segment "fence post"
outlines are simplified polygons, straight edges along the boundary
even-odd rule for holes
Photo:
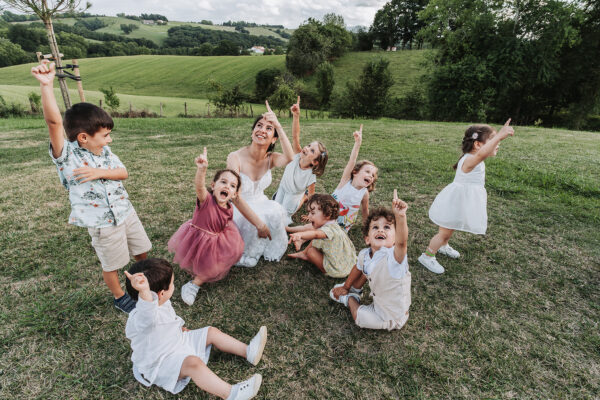
[[[307,121],[308,119],[308,109],[305,110],[306,116]]]
[[[77,86],[81,102],[85,102],[85,98],[82,85],[77,59],[72,59],[74,75],[78,78],[76,81]]]
[[[250,105],[251,117],[253,118],[254,117],[253,113],[253,109],[251,103]]]
[[[207,117],[211,118],[209,117],[211,117],[210,112],[210,103],[207,103]]]
[[[132,104],[133,103],[129,102],[129,113],[131,116],[132,112]]]
[[[101,98],[99,101],[99,107],[102,108],[102,105],[103,101]]]
[[[187,102],[184,102],[184,114],[187,118]]]
[[[164,103],[160,102],[160,117],[164,116],[163,115],[163,104]]]

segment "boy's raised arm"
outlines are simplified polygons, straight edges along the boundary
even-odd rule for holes
[[[393,205],[392,209],[395,216],[395,236],[394,257],[398,263],[402,263],[407,253],[408,228],[407,225],[406,213],[408,206],[406,203],[398,198],[396,189],[394,189]]]
[[[57,104],[53,89],[53,84],[56,72],[54,63],[49,63],[48,60],[42,60],[40,65],[32,68],[31,72],[34,77],[40,82],[41,96],[44,118],[49,130],[49,136],[52,149],[53,158],[58,158],[62,152],[64,144],[64,131],[61,114]]]

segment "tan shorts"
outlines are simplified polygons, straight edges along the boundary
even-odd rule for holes
[[[92,244],[102,265],[104,271],[113,271],[121,268],[127,265],[132,257],[149,251],[153,247],[139,219],[135,210],[119,225],[100,228],[87,228],[92,240]]]
[[[381,318],[379,314],[375,310],[374,304],[369,305],[363,305],[359,306],[355,323],[361,328],[374,329],[384,329],[388,330],[401,329],[405,324],[408,318],[408,311],[405,316],[400,321],[392,320],[388,320]]]

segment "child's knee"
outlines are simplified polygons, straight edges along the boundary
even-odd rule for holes
[[[209,328],[208,326],[207,339],[207,344],[213,344],[215,338],[222,334],[222,332],[217,328],[210,326]]]
[[[202,368],[206,366],[200,357],[190,355],[185,358],[180,371],[181,376],[190,376],[191,372]]]

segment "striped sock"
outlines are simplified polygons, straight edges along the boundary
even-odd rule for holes
[[[425,252],[426,255],[430,257],[435,257],[435,253],[433,253],[428,247]]]

